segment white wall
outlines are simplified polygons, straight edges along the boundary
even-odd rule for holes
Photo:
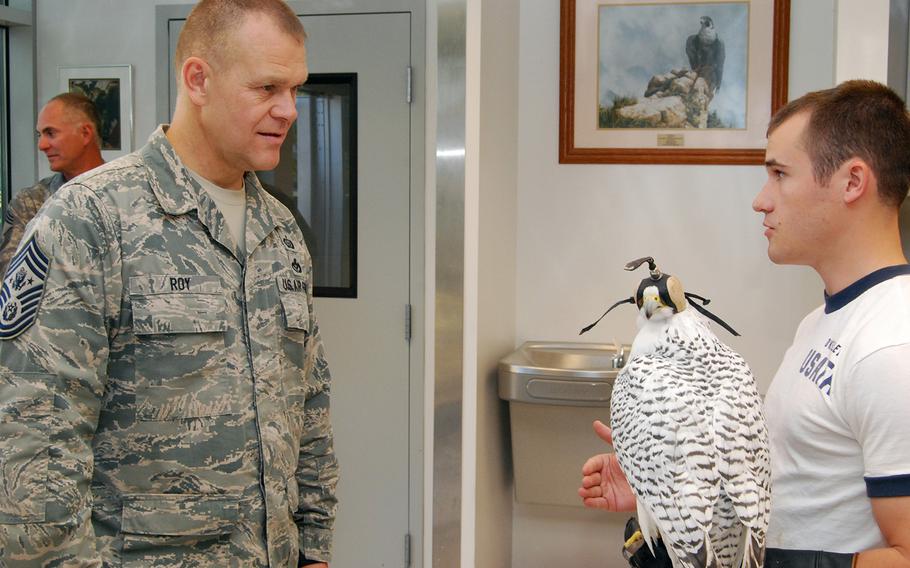
[[[133,149],[141,147],[157,125],[156,119],[155,76],[156,71],[155,32],[155,6],[169,4],[193,4],[184,0],[94,0],[90,2],[67,0],[38,0],[36,5],[37,55],[37,95],[39,108],[49,99],[60,92],[58,78],[58,66],[92,66],[126,64],[133,65],[133,100],[134,116]],[[50,174],[46,159],[39,156],[39,178]]]
[[[514,347],[516,306],[515,298],[517,217],[516,213],[518,168],[517,147],[518,117],[519,0],[496,0],[482,3],[480,57],[479,142],[479,180],[476,218],[479,225],[477,327],[477,367],[476,548],[473,566],[477,568],[503,568],[511,565],[512,539],[512,489],[509,453],[507,405],[497,395],[497,362]]]
[[[865,0],[861,3],[854,0],[838,0],[837,5],[836,32],[837,44],[836,67],[835,74],[837,83],[858,78],[875,80],[885,84],[888,79],[888,63],[887,59],[889,35],[890,9],[890,0]]]
[[[680,278],[687,289],[713,299],[711,309],[735,327],[743,336],[735,339],[718,329],[719,336],[747,358],[763,392],[767,387],[801,317],[822,301],[822,284],[809,269],[773,266],[767,259],[761,216],[751,211],[751,201],[765,180],[762,166],[558,165],[559,2],[548,0],[521,1],[519,88],[517,282],[516,344],[526,340],[578,340],[578,330],[598,317],[613,301],[630,296],[642,275],[623,272],[626,261],[652,254],[662,268]],[[626,565],[619,554],[622,527],[628,515],[611,515],[577,509],[515,504],[513,524],[513,567],[531,568],[558,565],[564,568]],[[830,87],[833,80],[833,0],[799,0],[792,15],[791,97],[812,89]],[[630,341],[635,333],[633,308],[615,310],[582,340],[589,341]],[[595,436],[590,432],[577,432],[577,436]]]

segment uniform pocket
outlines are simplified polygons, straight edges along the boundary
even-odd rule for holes
[[[42,373],[19,373],[0,376],[0,434],[0,503],[0,524],[44,522],[47,493],[49,434],[53,417],[54,392],[52,386],[56,379],[55,375]]]
[[[300,278],[280,276],[276,278],[284,319],[284,325],[286,330],[309,332],[310,328],[310,317],[307,300],[307,288],[306,281]]]
[[[217,566],[220,560],[237,556],[237,551],[232,549],[230,536],[242,522],[241,498],[237,496],[223,495],[195,495],[144,494],[124,496],[121,529],[123,536],[122,563],[124,567],[144,567],[153,566],[167,559],[179,558],[182,565]]]
[[[304,432],[305,404],[307,397],[306,372],[307,364],[307,346],[311,325],[308,304],[307,284],[305,280],[288,272],[276,278],[284,319],[281,334],[282,364],[282,383],[291,431],[295,439],[299,439]]]
[[[130,277],[130,294],[133,312],[133,331],[138,336],[173,334],[220,333],[226,331],[225,297],[218,277],[207,276],[164,275],[162,276]]]
[[[133,318],[133,329],[136,336],[135,361],[137,418],[141,420],[158,421],[226,415],[238,413],[243,400],[238,395],[240,378],[236,370],[229,371],[225,341],[226,319],[226,301],[219,278],[211,276],[185,275],[157,275],[130,278],[130,295]]]
[[[304,394],[305,384],[303,374],[307,364],[307,354],[306,347],[311,326],[306,282],[300,278],[280,276],[276,279],[283,316],[283,328],[281,332],[282,340],[281,345],[283,358],[285,362],[285,385],[289,396]]]

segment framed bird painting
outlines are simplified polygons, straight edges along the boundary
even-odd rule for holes
[[[567,163],[763,164],[766,125],[773,112],[787,101],[790,0],[561,0],[559,162]]]

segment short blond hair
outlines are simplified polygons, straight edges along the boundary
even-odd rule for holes
[[[230,50],[232,44],[227,37],[242,24],[247,16],[254,14],[262,14],[269,18],[283,32],[297,39],[303,44],[306,40],[306,33],[298,17],[283,0],[201,0],[191,11],[178,37],[174,64],[179,77],[184,61],[193,56],[199,57],[210,63],[216,62],[224,50]]]
[[[101,120],[99,112],[93,101],[83,94],[78,92],[67,92],[56,95],[49,100],[46,106],[54,102],[60,103],[64,108],[71,120],[77,121],[81,120],[90,124],[94,132],[94,140],[99,149],[102,147],[101,130]]]

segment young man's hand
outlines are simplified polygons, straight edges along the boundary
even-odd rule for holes
[[[577,492],[583,501],[585,507],[600,509],[615,512],[631,512],[636,510],[636,500],[625,476],[620,467],[615,453],[606,453],[593,456],[586,461],[582,469],[582,485]],[[596,434],[608,444],[612,446],[612,430],[598,420],[594,422],[593,427]]]

